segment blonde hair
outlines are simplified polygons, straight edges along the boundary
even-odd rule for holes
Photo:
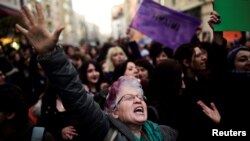
[[[117,46],[113,47],[111,47],[108,51],[105,62],[104,67],[104,72],[113,72],[115,67],[111,59],[114,54],[117,53],[121,52],[124,56],[125,60],[123,61],[126,61],[128,59],[125,53],[121,47]]]

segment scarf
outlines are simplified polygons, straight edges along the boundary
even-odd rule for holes
[[[134,137],[135,141],[163,141],[163,137],[159,129],[159,126],[157,124],[147,120],[144,124],[142,128],[143,133],[144,132],[141,137],[140,139],[134,135]]]

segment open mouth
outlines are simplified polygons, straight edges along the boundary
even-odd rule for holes
[[[98,77],[92,77],[93,82],[94,81],[98,80]]]
[[[206,68],[206,63],[202,63],[200,64],[201,68]]]
[[[134,113],[144,113],[144,110],[142,106],[138,106],[140,107],[136,107],[134,110]]]
[[[139,79],[141,77],[138,75],[134,75],[136,76],[134,77]]]

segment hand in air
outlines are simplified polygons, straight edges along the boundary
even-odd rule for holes
[[[221,116],[214,103],[213,102],[210,104],[211,108],[204,103],[204,102],[200,100],[196,103],[202,108],[202,111],[212,120],[216,123],[218,124],[219,122],[220,124]]]
[[[29,10],[27,6],[24,6],[22,11],[21,13],[22,19],[26,25],[26,27],[20,26],[22,25],[16,24],[17,31],[18,30],[27,37],[30,43],[37,53],[41,55],[45,54],[53,50],[57,43],[59,38],[59,36],[63,29],[63,27],[58,27],[57,30],[51,33],[48,28],[46,22],[44,18],[44,15],[42,11],[41,5],[38,3],[37,2],[35,7],[36,9],[36,15],[35,15]]]
[[[209,26],[213,29],[213,25],[216,24],[222,23],[221,22],[220,17],[218,13],[215,11],[214,11],[210,13],[210,18],[208,22]]]

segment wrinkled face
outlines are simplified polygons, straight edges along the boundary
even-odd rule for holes
[[[138,70],[137,69],[136,65],[132,62],[128,62],[127,65],[124,75],[127,76],[133,76],[137,78],[139,78]]]
[[[149,76],[148,70],[143,67],[139,66],[137,66],[138,71],[139,75],[139,78],[142,80],[147,80]]]
[[[146,104],[143,97],[143,94],[139,94],[137,89],[130,87],[124,87],[120,89],[120,90],[116,100],[117,105],[115,109],[112,114],[114,118],[116,118],[127,124],[129,124],[142,125],[147,119],[147,109]]]
[[[100,76],[100,72],[98,72],[93,64],[89,64],[87,71],[87,79],[89,83],[96,84],[98,81]]]
[[[164,51],[162,51],[156,58],[156,64],[158,64],[167,59],[168,59],[168,57]]]
[[[125,54],[124,56],[123,52],[117,52],[113,54],[111,58],[111,60],[114,66],[116,66],[124,62],[125,60]]]
[[[234,62],[235,70],[240,71],[250,72],[250,51],[242,50],[241,50],[236,54]]]
[[[197,70],[205,70],[206,68],[207,55],[206,52],[202,51],[199,47],[195,47],[194,49],[194,53],[192,57],[191,66],[192,69]]]

